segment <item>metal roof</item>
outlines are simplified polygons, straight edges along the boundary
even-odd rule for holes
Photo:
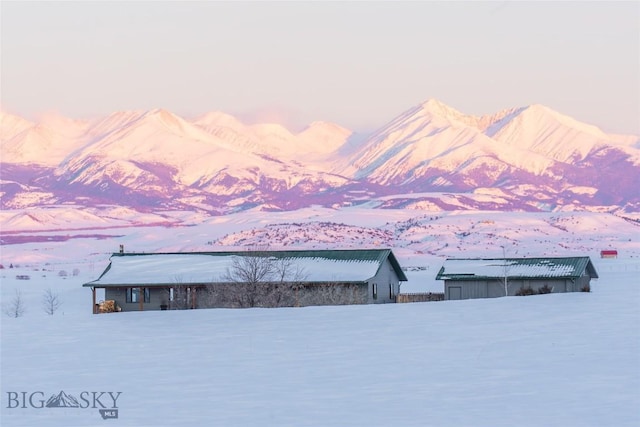
[[[447,259],[437,275],[435,280],[455,280],[459,281],[472,280],[492,280],[501,279],[505,277],[523,279],[564,278],[579,278],[586,273],[592,278],[598,278],[598,275],[589,257],[568,257],[554,258],[513,258],[481,259]]]
[[[159,253],[139,254],[133,253],[113,254],[109,265],[98,279],[82,285],[86,287],[103,287],[144,285],[151,286],[163,286],[179,283],[212,283],[218,281],[231,266],[235,257],[242,256],[259,256],[269,258],[292,260],[305,272],[305,282],[333,282],[338,281],[363,282],[375,276],[387,258],[400,281],[408,281],[391,249],[370,249],[368,250],[298,250],[276,251],[272,250],[244,251]]]

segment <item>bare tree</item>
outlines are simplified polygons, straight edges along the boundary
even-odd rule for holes
[[[46,314],[50,315],[54,315],[54,314],[59,308],[62,304],[58,294],[54,292],[49,288],[44,292],[42,299],[43,308]]]
[[[279,306],[288,299],[293,299],[292,305],[296,307],[300,305],[299,293],[304,289],[304,282],[308,276],[304,268],[297,264],[290,258],[280,258],[273,261],[275,279],[280,282],[280,286],[275,285],[271,291],[271,296],[274,306]],[[289,284],[284,285],[285,281]]]
[[[250,251],[243,255],[235,256],[232,261],[232,266],[227,271],[225,278],[233,282],[240,282],[253,284],[270,280],[275,271],[274,265],[271,259],[266,252],[260,251]]]
[[[240,307],[252,307],[259,306],[266,307],[299,306],[299,293],[303,287],[307,275],[303,268],[292,259],[273,256],[269,250],[254,250],[233,258],[231,266],[222,278],[228,284],[218,288],[217,294],[219,299],[215,302]]]
[[[14,298],[4,307],[3,311],[7,316],[17,318],[23,316],[26,311],[25,303],[22,297],[22,293],[16,288]]]
[[[278,258],[272,261],[273,269],[275,280],[282,282],[289,282],[296,283],[304,281],[308,276],[303,267],[302,267],[297,264],[290,258]]]
[[[273,260],[267,251],[261,250],[249,251],[245,254],[236,256],[233,258],[231,267],[226,272],[222,279],[231,283],[243,284],[244,292],[237,294],[240,298],[239,305],[242,307],[255,307],[258,298],[259,284],[261,283],[268,282],[273,278],[275,270]]]

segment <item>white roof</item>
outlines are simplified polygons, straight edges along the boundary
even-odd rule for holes
[[[496,278],[507,276],[513,278],[545,278],[578,277],[582,274],[590,261],[588,257],[576,257],[572,258],[552,258],[506,259],[449,259],[445,261],[444,265],[438,275],[438,279],[471,279],[475,277]],[[598,277],[594,272],[593,277]]]
[[[203,284],[222,281],[227,272],[232,269],[234,259],[238,255],[177,254],[146,254],[130,256],[112,256],[110,266],[100,278],[88,284],[95,286],[103,285],[107,286],[141,284],[148,285],[184,284],[193,283]],[[379,267],[379,262],[374,260],[341,260],[318,257],[291,257],[293,269],[300,269],[304,282],[329,282],[333,281],[350,282],[356,282],[365,281],[375,276]]]

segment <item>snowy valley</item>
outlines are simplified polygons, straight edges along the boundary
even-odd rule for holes
[[[10,303],[19,289],[26,311],[20,318],[2,317],[2,426],[87,426],[109,422],[123,426],[218,425],[300,425],[443,426],[638,425],[640,397],[640,334],[640,223],[605,213],[573,212],[544,213],[454,212],[418,212],[414,210],[313,207],[297,211],[266,213],[258,209],[219,217],[181,211],[147,216],[112,206],[114,219],[76,216],[72,209],[55,213],[57,230],[36,229],[28,213],[13,218],[10,233],[4,225],[2,237],[15,239],[2,245],[2,303]],[[392,247],[409,278],[401,292],[439,291],[443,285],[433,280],[445,257],[501,256],[504,245],[512,256],[572,254],[591,256],[599,273],[591,292],[475,300],[405,304],[265,309],[229,309],[91,314],[91,292],[80,285],[98,277],[121,243],[127,252],[196,251],[269,244],[273,247]],[[53,288],[63,303],[53,316],[41,310],[45,290]],[[617,248],[619,259],[599,259],[600,249]],[[47,408],[46,401],[67,395],[69,404]],[[42,221],[46,208],[33,214]]]

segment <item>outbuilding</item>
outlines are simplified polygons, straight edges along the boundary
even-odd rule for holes
[[[371,304],[395,302],[402,282],[407,279],[391,249],[368,249],[364,250],[314,250],[164,253],[139,254],[135,253],[116,253],[111,256],[109,265],[98,279],[83,285],[92,289],[93,313],[103,312],[102,305],[96,302],[96,289],[104,289],[107,311],[132,311],[197,308],[284,307],[320,305]]]
[[[601,250],[600,254],[601,258],[617,258],[618,254],[618,251],[616,250]]]
[[[589,257],[559,257],[557,258],[521,258],[477,259],[447,259],[437,275],[436,280],[444,280],[445,300],[452,300],[499,297],[507,295],[524,295],[542,293],[553,293],[589,291],[591,279],[597,279],[598,275]]]

